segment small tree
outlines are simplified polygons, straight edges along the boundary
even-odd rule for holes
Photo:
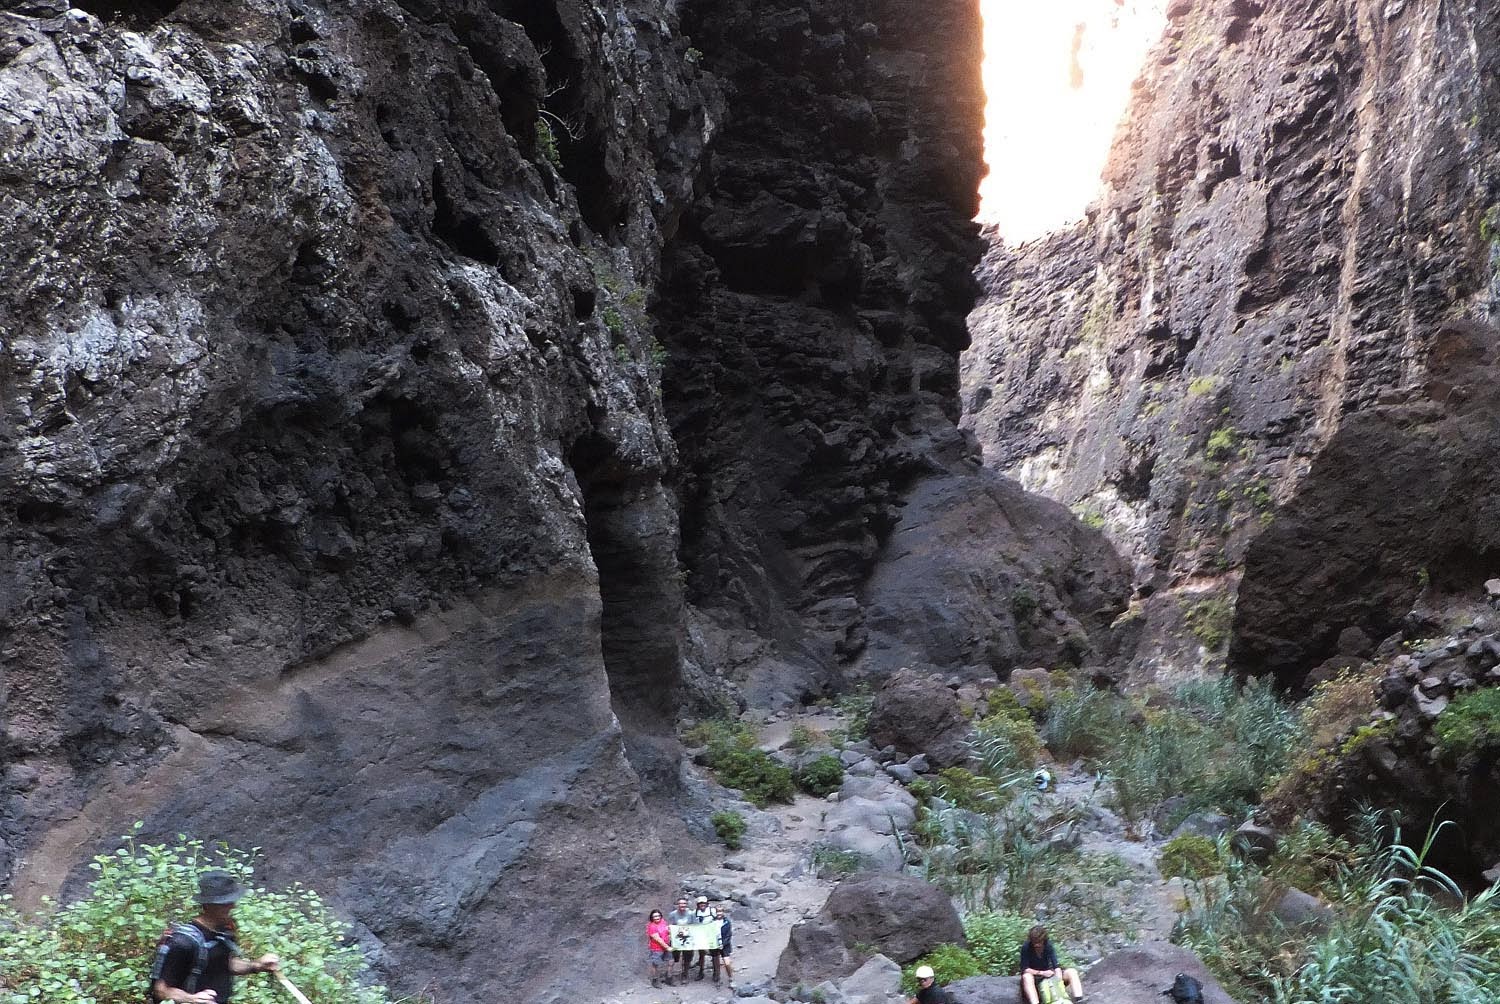
[[[8,1004],[45,1000],[52,1004],[140,1004],[144,1000],[152,952],[169,921],[186,921],[198,912],[194,902],[198,874],[213,867],[232,872],[249,891],[235,911],[241,949],[250,958],[271,951],[281,956],[283,971],[316,1003],[387,1004],[385,988],[360,982],[366,965],[359,950],[346,942],[346,926],[334,916],[315,892],[300,885],[274,892],[252,885],[254,854],[180,837],[176,844],[137,844],[132,834],[115,853],[97,856],[89,866],[96,874],[86,897],[64,906],[47,901],[36,915],[22,916],[7,897],[0,898],[0,998]],[[240,978],[235,993],[236,1004],[285,1004],[285,993],[262,977]]]

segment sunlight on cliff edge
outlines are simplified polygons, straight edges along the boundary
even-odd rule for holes
[[[1077,221],[1097,193],[1113,134],[1128,104],[1130,88],[1151,45],[1160,38],[1165,22],[1165,0],[981,0],[985,29],[984,81],[987,95],[985,145],[989,173],[981,185],[980,223],[995,224],[1006,244],[1019,244]]]

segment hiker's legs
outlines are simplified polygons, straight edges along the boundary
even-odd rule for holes
[[[725,972],[726,978],[732,987],[734,978],[732,960],[730,956],[726,955],[722,957],[722,962]]]
[[[700,949],[697,954],[697,966],[696,975],[699,980],[703,979],[704,975],[704,964],[709,952],[705,949]]]
[[[713,982],[717,985],[720,981],[720,972],[722,951],[718,949],[711,950],[712,974]]]
[[[1074,999],[1078,999],[1084,997],[1079,974],[1077,970],[1072,968],[1062,970],[1063,975],[1069,986]]]
[[[675,960],[681,960],[681,979],[685,983],[687,979],[692,952],[687,950],[674,950],[673,955]]]
[[[1035,977],[1028,973],[1022,975],[1021,980],[1022,988],[1028,1004],[1039,1004],[1039,1001]]]

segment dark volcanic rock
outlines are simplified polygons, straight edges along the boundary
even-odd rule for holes
[[[874,698],[868,721],[870,741],[878,748],[892,746],[905,755],[925,754],[931,763],[939,767],[953,766],[968,757],[967,738],[972,727],[961,711],[955,693],[940,681],[911,671],[902,671],[891,677]]]
[[[1434,526],[1462,564],[1490,546],[1440,514],[1447,503],[1480,498],[1481,469],[1467,472],[1461,489],[1440,455],[1468,449],[1451,441],[1423,453],[1404,443],[1416,426],[1435,424],[1457,403],[1436,394],[1428,418],[1369,418],[1393,390],[1420,387],[1445,354],[1443,330],[1457,319],[1484,321],[1500,310],[1493,208],[1500,151],[1500,11],[1480,4],[1435,17],[1430,6],[1373,1],[1270,3],[1206,0],[1171,5],[1165,37],[1148,58],[1105,172],[1103,196],[1078,226],[1023,247],[992,246],[979,272],[986,296],[970,320],[975,344],[963,363],[966,420],[983,445],[987,464],[1097,520],[1133,559],[1147,623],[1134,668],[1140,677],[1218,660],[1232,633],[1222,626],[1241,574],[1261,576],[1286,554],[1317,581],[1346,577],[1347,586],[1293,590],[1291,569],[1266,585],[1277,611],[1300,611],[1294,620],[1275,626],[1268,606],[1254,616],[1255,638],[1237,661],[1253,672],[1263,656],[1292,676],[1328,656],[1339,632],[1354,625],[1379,638],[1392,610],[1415,585],[1415,539]],[[1400,531],[1388,558],[1340,543],[1343,536],[1372,541],[1413,516],[1412,532]],[[1254,543],[1268,526],[1282,538],[1274,556]],[[1296,528],[1278,530],[1282,505],[1301,510]],[[1342,499],[1330,485],[1339,476],[1355,479]],[[1325,513],[1314,534],[1306,519],[1309,506]],[[1364,522],[1367,507],[1390,515],[1373,525]],[[1324,501],[1298,502],[1310,490]]]
[[[1104,649],[1101,632],[1118,607],[1123,579],[1107,544],[1069,533],[1063,514],[1024,504],[1006,508],[1020,493],[974,479],[974,447],[957,433],[957,354],[968,342],[964,319],[977,290],[971,273],[981,248],[973,218],[980,167],[979,9],[973,2],[775,2],[752,5],[693,4],[686,21],[706,63],[735,95],[702,190],[665,255],[663,292],[655,310],[667,354],[665,400],[683,462],[679,493],[689,597],[709,614],[703,631],[735,636],[712,646],[757,652],[730,670],[752,700],[781,704],[835,685],[838,667],[880,676],[903,664],[1007,669],[1018,651],[1037,662],[1054,660],[1065,645]],[[1023,588],[1061,618],[1018,631],[1004,597]],[[967,523],[971,542],[948,568],[935,559],[942,536]],[[1024,563],[1022,531],[1056,548],[1057,558]],[[1098,596],[1082,585],[1084,567],[1099,568]],[[745,626],[776,645],[762,650],[742,639]]]
[[[1088,997],[1116,1004],[1163,1004],[1162,991],[1169,988],[1178,972],[1197,978],[1202,985],[1205,1004],[1236,1004],[1192,951],[1166,942],[1148,942],[1106,956],[1089,970],[1085,990]]]
[[[674,716],[682,599],[675,574],[676,517],[665,482],[674,460],[637,290],[654,282],[659,248],[696,175],[716,104],[666,6],[515,3],[259,2],[7,6],[0,16],[0,559],[0,765],[0,878],[26,902],[75,883],[86,857],[143,818],[146,838],[183,834],[263,849],[267,882],[306,881],[383,942],[386,975],[403,990],[457,979],[477,998],[505,992],[543,999],[568,974],[522,962],[576,944],[575,920],[509,921],[536,886],[565,901],[635,893],[660,872],[655,837],[620,730],[663,734]],[[508,960],[485,949],[499,929],[516,940]]]
[[[872,948],[903,966],[943,943],[965,944],[962,925],[949,897],[922,879],[904,875],[870,875],[849,879],[834,887],[821,913],[795,925],[778,963],[777,978],[780,983],[806,982],[838,977],[852,972],[857,964],[851,950],[863,945],[862,951]]]

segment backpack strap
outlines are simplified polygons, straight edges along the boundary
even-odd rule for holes
[[[182,988],[191,994],[199,991],[199,984],[209,956],[210,947],[207,939],[196,925],[190,923],[174,925],[174,932],[182,935],[191,941],[195,949],[195,961],[188,980],[188,985]]]

